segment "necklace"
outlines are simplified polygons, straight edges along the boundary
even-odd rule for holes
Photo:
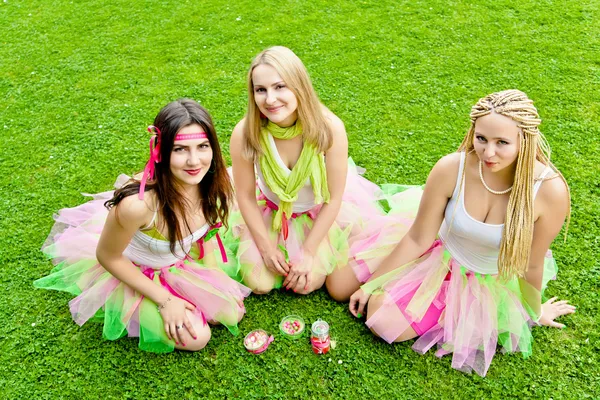
[[[500,195],[505,194],[511,191],[513,187],[514,186],[512,186],[505,190],[501,191],[496,191],[492,189],[488,186],[484,180],[483,175],[483,164],[481,160],[479,163],[479,173],[480,179],[484,187],[491,193],[496,195]]]

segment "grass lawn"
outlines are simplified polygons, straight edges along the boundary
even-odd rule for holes
[[[318,398],[600,398],[599,288],[600,206],[600,3],[594,0],[566,1],[538,0],[479,2],[457,0],[403,1],[255,1],[30,0],[0,1],[0,259],[0,398]],[[32,281],[47,274],[52,266],[39,251],[53,223],[53,212],[85,202],[81,194],[109,190],[118,174],[140,171],[148,157],[146,127],[164,104],[179,97],[193,97],[211,111],[227,157],[230,131],[246,111],[245,79],[250,61],[261,49],[278,43],[292,48],[306,64],[322,101],[346,123],[353,160],[367,169],[366,177],[378,183],[422,184],[436,160],[457,148],[467,129],[470,106],[487,93],[509,88],[523,89],[534,100],[544,121],[541,128],[551,144],[554,161],[571,185],[572,219],[567,242],[557,239],[552,248],[561,272],[547,293],[567,299],[579,307],[576,314],[563,319],[567,329],[534,328],[534,353],[528,360],[513,354],[497,354],[485,379],[452,370],[449,358],[438,359],[431,352],[421,357],[411,349],[411,342],[391,346],[373,337],[364,325],[350,316],[346,305],[333,302],[323,290],[306,297],[280,292],[246,300],[248,313],[239,326],[244,334],[258,327],[276,332],[279,319],[294,312],[311,322],[319,317],[329,322],[338,347],[327,356],[314,356],[307,341],[288,341],[278,336],[270,349],[259,357],[245,352],[241,337],[233,337],[223,328],[213,329],[213,338],[203,352],[156,355],[140,351],[135,340],[103,341],[100,325],[75,326],[68,311],[69,294],[33,289]]]

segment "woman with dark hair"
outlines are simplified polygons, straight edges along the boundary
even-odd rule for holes
[[[237,324],[244,312],[243,299],[251,291],[228,277],[220,268],[234,268],[218,234],[221,221],[227,221],[232,189],[211,118],[207,111],[193,100],[182,99],[165,105],[148,129],[153,135],[150,141],[150,158],[142,175],[130,180],[114,192],[107,192],[96,195],[94,200],[74,208],[61,210],[56,218],[56,223],[42,250],[58,265],[50,275],[36,281],[35,287],[66,291],[78,296],[69,303],[73,319],[80,325],[91,319],[104,321],[103,336],[111,341],[127,335],[139,338],[139,348],[158,353],[179,349],[194,351],[202,349],[211,337],[207,321],[225,324],[234,335],[238,333]]]

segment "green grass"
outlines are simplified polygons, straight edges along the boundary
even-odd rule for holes
[[[254,2],[113,0],[109,1],[7,0],[0,3],[0,233],[0,322],[0,398],[300,398],[522,398],[600,398],[599,290],[600,270],[599,256],[600,72],[600,9],[597,1],[520,1],[473,2],[452,0],[408,1],[394,0],[305,3],[291,0]],[[246,109],[245,78],[251,58],[265,47],[277,44],[289,46],[304,60],[322,101],[346,123],[351,155],[373,181],[421,184],[437,159],[456,149],[466,131],[470,106],[486,93],[517,87],[534,99],[544,121],[542,127],[553,149],[553,159],[571,185],[573,210],[568,242],[556,241],[552,248],[560,267],[559,280],[550,284],[549,292],[578,305],[578,313],[563,319],[567,330],[534,329],[534,355],[525,361],[518,355],[496,355],[486,379],[452,370],[449,359],[415,354],[407,343],[390,346],[374,338],[365,326],[351,317],[345,305],[334,303],[323,290],[305,298],[281,292],[246,300],[248,313],[240,325],[242,333],[260,327],[275,332],[280,318],[293,312],[311,321],[319,317],[329,321],[338,345],[329,356],[315,357],[306,341],[287,342],[279,336],[268,351],[258,357],[245,352],[240,339],[217,327],[206,349],[194,354],[179,352],[161,356],[138,351],[135,340],[103,341],[99,325],[76,326],[70,319],[67,294],[33,290],[32,281],[48,273],[52,265],[38,252],[52,224],[52,213],[86,201],[80,194],[109,190],[117,175],[141,170],[147,158],[147,127],[162,105],[178,97],[191,96],[210,109],[227,155],[229,134]]]

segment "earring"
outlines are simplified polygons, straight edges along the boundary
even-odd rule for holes
[[[212,160],[211,163],[212,171],[209,167],[208,173],[212,173],[211,174],[215,172],[216,170],[216,164],[215,166]]]

